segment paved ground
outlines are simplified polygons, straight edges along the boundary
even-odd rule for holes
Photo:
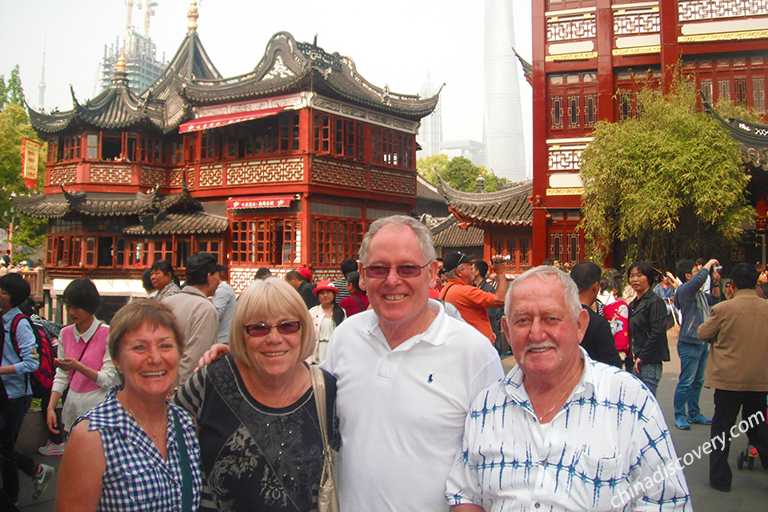
[[[768,471],[761,468],[758,459],[753,470],[736,470],[736,456],[746,445],[746,436],[733,441],[731,446],[730,461],[734,474],[731,493],[722,493],[708,487],[708,457],[704,455],[684,469],[692,497],[695,512],[755,512],[768,510]],[[698,450],[702,444],[709,439],[709,427],[693,425],[691,431],[679,431],[674,426],[673,397],[679,371],[679,362],[675,348],[677,338],[670,336],[670,346],[673,360],[665,365],[663,378],[658,391],[658,397],[667,422],[671,427],[672,436],[679,456]],[[53,512],[55,508],[55,495],[56,481],[54,480],[38,502],[31,499],[32,487],[31,481],[22,475],[22,485],[20,509],[26,512]],[[700,400],[703,413],[710,418],[713,412],[712,391],[705,389]],[[58,467],[61,457],[44,457],[34,454],[35,459]],[[504,361],[507,370],[515,363],[511,357]]]

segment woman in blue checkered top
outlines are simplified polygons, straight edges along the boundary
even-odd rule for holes
[[[115,386],[100,404],[76,420],[64,453],[58,482],[57,511],[143,511],[197,511],[202,487],[199,460],[199,449],[193,419],[184,409],[167,403],[166,398],[175,381],[183,348],[184,336],[172,312],[163,304],[153,301],[135,301],[122,308],[113,319],[108,341],[109,352],[123,380],[123,387]]]

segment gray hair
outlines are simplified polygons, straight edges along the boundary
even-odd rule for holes
[[[372,223],[365,235],[359,250],[360,261],[365,265],[368,257],[368,247],[374,235],[378,233],[383,228],[390,225],[397,225],[401,229],[410,228],[414,233],[420,246],[422,254],[428,263],[436,258],[436,253],[431,233],[429,229],[423,224],[414,218],[403,215],[396,215],[382,218],[381,218]]]
[[[507,292],[505,303],[505,316],[510,319],[511,299],[514,289],[530,278],[537,277],[545,282],[550,282],[550,276],[556,276],[564,288],[565,307],[571,311],[574,321],[578,321],[580,313],[582,308],[580,303],[578,289],[575,283],[568,274],[554,267],[544,265],[530,269],[512,281]]]
[[[458,266],[452,270],[447,270],[443,269],[444,274],[448,279],[452,279],[456,277],[456,271],[458,267]]]

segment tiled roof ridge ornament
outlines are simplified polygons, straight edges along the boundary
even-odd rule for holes
[[[69,192],[64,188],[64,184],[61,184],[60,187],[66,200],[67,200],[71,209],[76,210],[81,206],[85,204],[87,200],[86,193],[82,191],[76,192]]]
[[[197,5],[197,0],[191,0],[189,9],[188,14],[188,31],[196,31],[198,27],[197,20],[199,17]]]

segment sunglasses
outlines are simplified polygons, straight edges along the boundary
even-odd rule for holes
[[[283,334],[292,334],[298,332],[301,328],[301,321],[297,320],[293,321],[285,321],[272,325],[262,322],[246,325],[243,326],[247,334],[254,337],[263,337],[269,334],[269,333],[273,327],[277,329],[278,333]]]
[[[395,269],[399,277],[404,278],[414,278],[420,276],[422,272],[422,269],[429,265],[431,261],[422,266],[414,265],[401,265],[394,267],[390,267],[378,265],[375,265],[364,267],[364,270],[367,277],[373,279],[384,279],[388,277],[390,270]]]

